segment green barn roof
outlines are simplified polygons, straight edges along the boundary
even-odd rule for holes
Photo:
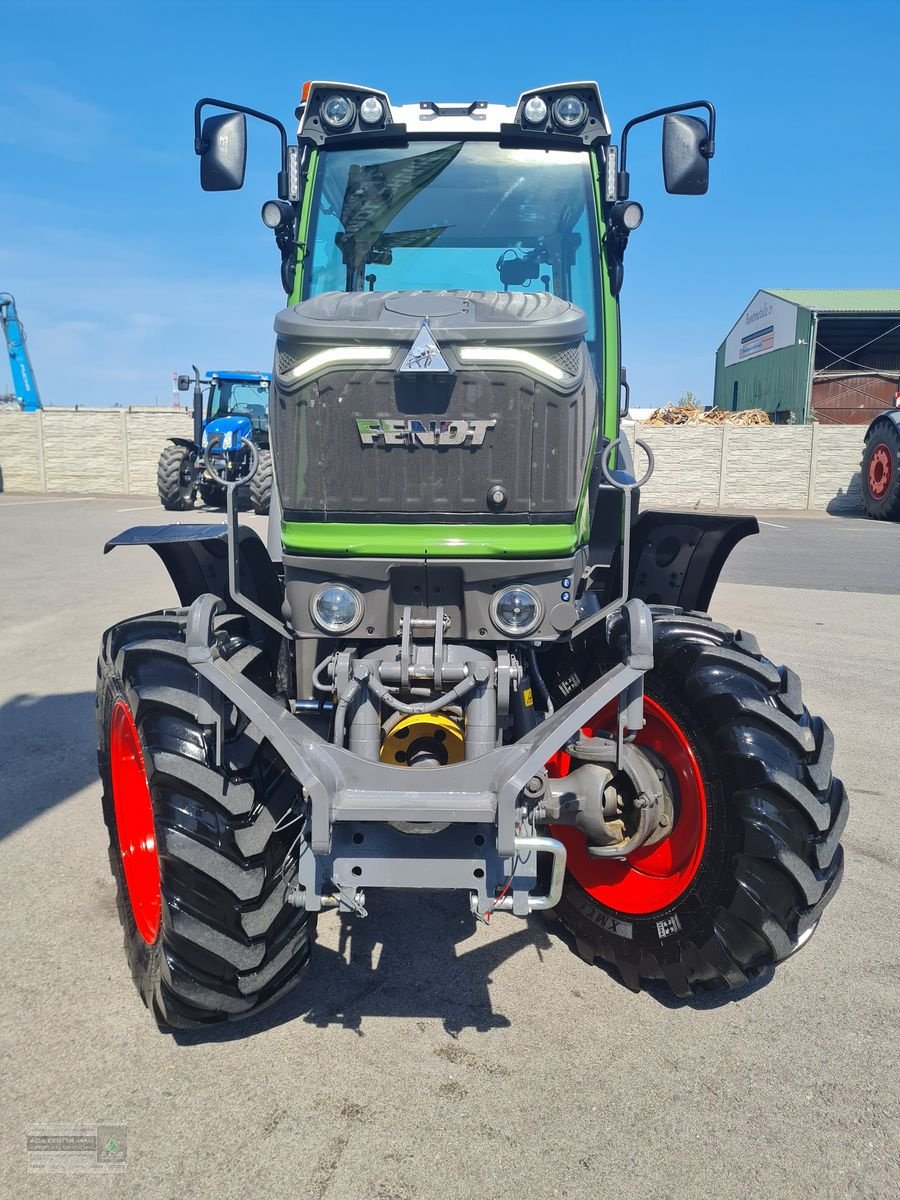
[[[820,313],[900,313],[900,289],[781,289],[765,288],[766,292],[803,308]]]

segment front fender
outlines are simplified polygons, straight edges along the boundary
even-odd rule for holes
[[[241,611],[241,606],[232,595],[229,588],[227,526],[223,524],[183,524],[140,526],[129,528],[105,543],[104,554],[119,546],[150,546],[162,561],[175,587],[181,605],[188,608],[199,595],[210,593],[223,599],[229,611]],[[247,597],[280,621],[283,596],[281,580],[264,544],[255,531],[241,526],[239,533],[239,576],[241,589]],[[248,615],[255,636],[268,642],[279,636],[262,622]]]
[[[760,532],[756,517],[713,514],[649,511],[642,512],[633,525],[631,539],[631,570],[629,595],[651,604],[669,605],[691,610],[706,611],[724,564],[737,543],[745,537]]]
[[[887,425],[893,425],[900,433],[900,409],[894,408],[885,411],[877,415],[870,424],[865,435],[865,441],[868,442],[869,438]]]

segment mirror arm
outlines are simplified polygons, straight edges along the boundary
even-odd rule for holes
[[[272,125],[279,131],[281,146],[281,169],[278,175],[278,194],[280,199],[289,199],[288,158],[288,146],[286,129],[278,119],[268,114],[235,103],[223,101],[205,96],[196,103],[194,111],[194,142],[195,154],[200,156],[208,149],[208,145],[201,136],[202,109],[208,105],[250,116]]]
[[[710,159],[715,155],[715,131],[716,115],[714,106],[706,99],[663,107],[638,116],[632,119],[624,126],[621,136],[617,193],[617,199],[628,199],[630,180],[626,169],[627,153],[627,139],[629,131],[636,125],[673,113],[678,113],[700,108],[705,109],[709,115],[709,136],[701,147],[701,152],[705,158]]]

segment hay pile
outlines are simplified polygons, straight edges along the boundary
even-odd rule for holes
[[[772,423],[769,415],[761,409],[750,409],[737,412],[732,412],[716,408],[706,411],[692,404],[671,404],[655,409],[642,424],[654,426],[673,425],[717,425],[730,424],[742,426],[767,425]]]

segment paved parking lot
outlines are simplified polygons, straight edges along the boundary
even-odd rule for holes
[[[125,965],[98,801],[93,728],[94,665],[100,632],[115,619],[173,602],[174,595],[156,555],[139,548],[101,556],[103,540],[126,526],[163,519],[152,499],[32,497],[0,495],[0,832],[2,1115],[0,1194],[12,1196],[299,1197],[317,1200],[453,1200],[477,1196],[538,1200],[616,1196],[625,1200],[894,1197],[900,1194],[896,1044],[900,840],[895,820],[900,754],[900,527],[838,518],[763,514],[762,536],[738,547],[712,606],[717,619],[755,631],[768,655],[800,671],[808,704],[825,715],[837,736],[836,766],[852,796],[844,885],[807,950],[742,992],[679,1001],[660,989],[634,996],[602,968],[586,966],[542,921],[503,918],[476,928],[461,896],[372,894],[367,922],[322,918],[313,969],[298,992],[249,1023],[210,1033],[161,1035],[136,996]],[[104,1178],[26,1173],[25,1129],[33,1124],[127,1123],[127,1169]]]

